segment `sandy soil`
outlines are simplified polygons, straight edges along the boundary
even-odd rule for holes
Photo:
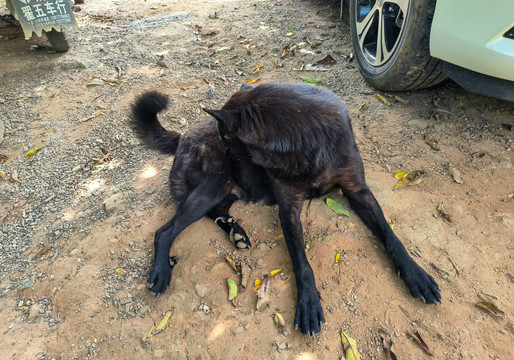
[[[512,160],[513,104],[468,94],[451,82],[432,90],[396,94],[410,103],[405,104],[390,97],[390,108],[374,98],[375,91],[363,81],[355,63],[349,60],[351,45],[347,20],[339,21],[338,3],[318,1],[113,1],[89,0],[77,14],[80,29],[67,32],[73,48],[65,54],[50,53],[45,39],[24,40],[20,29],[0,23],[0,121],[5,127],[0,153],[8,158],[0,165],[4,179],[0,178],[0,346],[3,359],[340,359],[343,353],[340,337],[341,329],[356,340],[362,359],[388,359],[380,340],[380,331],[391,334],[397,359],[422,359],[430,357],[409,335],[419,331],[435,359],[514,359],[513,253],[514,203],[506,197],[514,191]],[[320,198],[305,206],[302,216],[308,257],[316,275],[327,322],[321,334],[312,340],[292,327],[296,293],[291,265],[274,207],[236,203],[231,211],[250,235],[254,248],[248,252],[237,252],[221,230],[207,218],[189,227],[173,245],[172,254],[181,256],[168,291],[159,299],[147,291],[146,278],[151,265],[153,232],[175,213],[168,196],[167,175],[172,160],[143,148],[127,126],[128,105],[144,90],[158,89],[169,94],[174,104],[163,115],[164,125],[182,132],[205,117],[201,107],[217,108],[246,80],[300,82],[300,75],[322,80],[317,84],[332,90],[347,102],[370,185],[394,229],[419,264],[435,277],[442,290],[443,306],[428,306],[410,297],[402,281],[397,278],[382,248],[352,210],[349,217],[335,215]],[[234,304],[227,300],[226,278],[239,279],[225,260],[225,254],[252,267],[250,283],[277,267],[284,271],[273,279],[271,305],[257,313],[255,291],[241,287]],[[419,185],[393,191],[396,171],[422,168],[427,174]],[[324,72],[298,71],[329,54],[337,61]],[[163,331],[151,337],[145,337],[153,325],[159,324],[169,310],[172,314]],[[475,305],[482,301],[493,303],[505,314],[493,314]],[[276,328],[272,316],[277,311],[283,315],[286,327]],[[423,140],[426,134],[437,140],[440,150],[434,150]],[[442,201],[452,221],[446,221],[436,209]],[[24,155],[33,146],[45,147],[30,159]],[[328,195],[350,207],[340,192]],[[215,87],[211,98],[205,99],[210,85]],[[337,252],[343,254],[341,263],[334,262]],[[458,169],[461,181],[451,173]]]

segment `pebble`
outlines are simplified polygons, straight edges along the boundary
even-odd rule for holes
[[[198,284],[195,285],[195,290],[196,294],[200,297],[204,297],[207,293],[207,289],[204,285]]]
[[[103,206],[106,213],[111,214],[115,212],[118,208],[120,208],[123,203],[123,196],[122,192],[117,194],[113,195],[104,201]]]
[[[24,290],[33,286],[34,284],[34,283],[30,278],[26,278],[20,283],[19,290]]]
[[[31,321],[35,319],[36,317],[40,312],[40,307],[37,303],[30,306],[27,318],[27,321]]]

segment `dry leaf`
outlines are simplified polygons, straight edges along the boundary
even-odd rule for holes
[[[379,94],[375,94],[374,97],[379,100],[383,102],[386,106],[391,106],[390,102],[383,96]]]
[[[34,260],[38,260],[51,249],[53,244],[48,244],[45,246],[37,252],[34,258],[36,259]]]
[[[225,257],[230,266],[235,270],[238,275],[242,274],[241,273],[241,267],[237,264],[236,263],[232,258],[227,255]]]
[[[314,61],[314,65],[325,64],[331,64],[336,63],[336,60],[329,54],[324,57],[324,58],[319,60],[315,62]]]
[[[250,79],[247,81],[245,82],[248,84],[252,84],[257,82],[261,79],[260,78],[256,78],[254,79]]]
[[[462,184],[463,182],[463,180],[461,178],[460,172],[456,169],[452,167],[449,167],[449,172],[452,176],[454,181],[459,184]]]
[[[432,356],[433,355],[430,350],[428,346],[422,338],[418,331],[416,331],[412,334],[408,334],[422,349],[428,354]]]
[[[423,178],[425,172],[421,170],[410,170],[410,171],[398,173],[394,176],[398,179],[399,174],[403,173],[403,175],[395,186],[393,190],[401,188],[407,186],[413,186],[419,184]]]
[[[343,348],[343,350],[345,354],[345,359],[348,360],[360,360],[360,356],[358,350],[357,351],[356,341],[352,338],[347,335],[344,331],[341,331],[341,337]]]
[[[231,278],[227,278],[228,290],[229,295],[228,296],[228,300],[233,300],[237,295],[237,286],[235,283]]]
[[[387,353],[389,358],[393,360],[397,360],[397,356],[394,354],[393,350],[392,335],[382,329],[378,329],[378,333],[382,340],[382,344],[386,353]]]
[[[410,104],[409,103],[409,101],[402,98],[396,95],[394,95],[394,97],[397,101],[401,102],[406,105]]]
[[[15,169],[14,169],[11,175],[11,179],[15,182],[18,182],[19,180],[18,175],[18,171]]]
[[[441,202],[437,208],[438,211],[443,218],[449,222],[453,222],[453,220],[449,214],[445,212],[443,204],[443,202]]]
[[[441,150],[440,149],[438,145],[438,141],[432,137],[433,136],[427,134],[424,138],[425,143],[426,143],[433,149],[437,151]]]
[[[271,299],[270,294],[271,296],[271,282],[267,274],[266,273],[260,287],[257,292],[258,299],[257,302],[256,307],[257,311],[259,311],[265,308],[270,303]]]
[[[496,316],[500,317],[505,315],[505,313],[499,309],[498,310],[497,306],[490,302],[484,301],[476,303],[476,307],[477,306],[483,309]]]
[[[247,287],[251,270],[247,265],[242,265],[241,270],[241,285],[245,288]]]
[[[264,66],[263,65],[259,65],[255,67],[254,71],[249,74],[252,75],[259,73],[260,69]]]

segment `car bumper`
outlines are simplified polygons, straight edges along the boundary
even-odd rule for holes
[[[496,0],[492,1],[474,0],[438,0],[432,24],[430,38],[430,51],[432,56],[466,69],[495,78],[514,81],[514,39],[503,36],[514,27],[514,0]]]

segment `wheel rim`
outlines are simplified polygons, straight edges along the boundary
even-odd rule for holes
[[[359,47],[366,61],[373,66],[381,66],[388,62],[393,56],[401,38],[405,25],[405,19],[409,6],[409,0],[357,0],[355,3],[355,24]]]

